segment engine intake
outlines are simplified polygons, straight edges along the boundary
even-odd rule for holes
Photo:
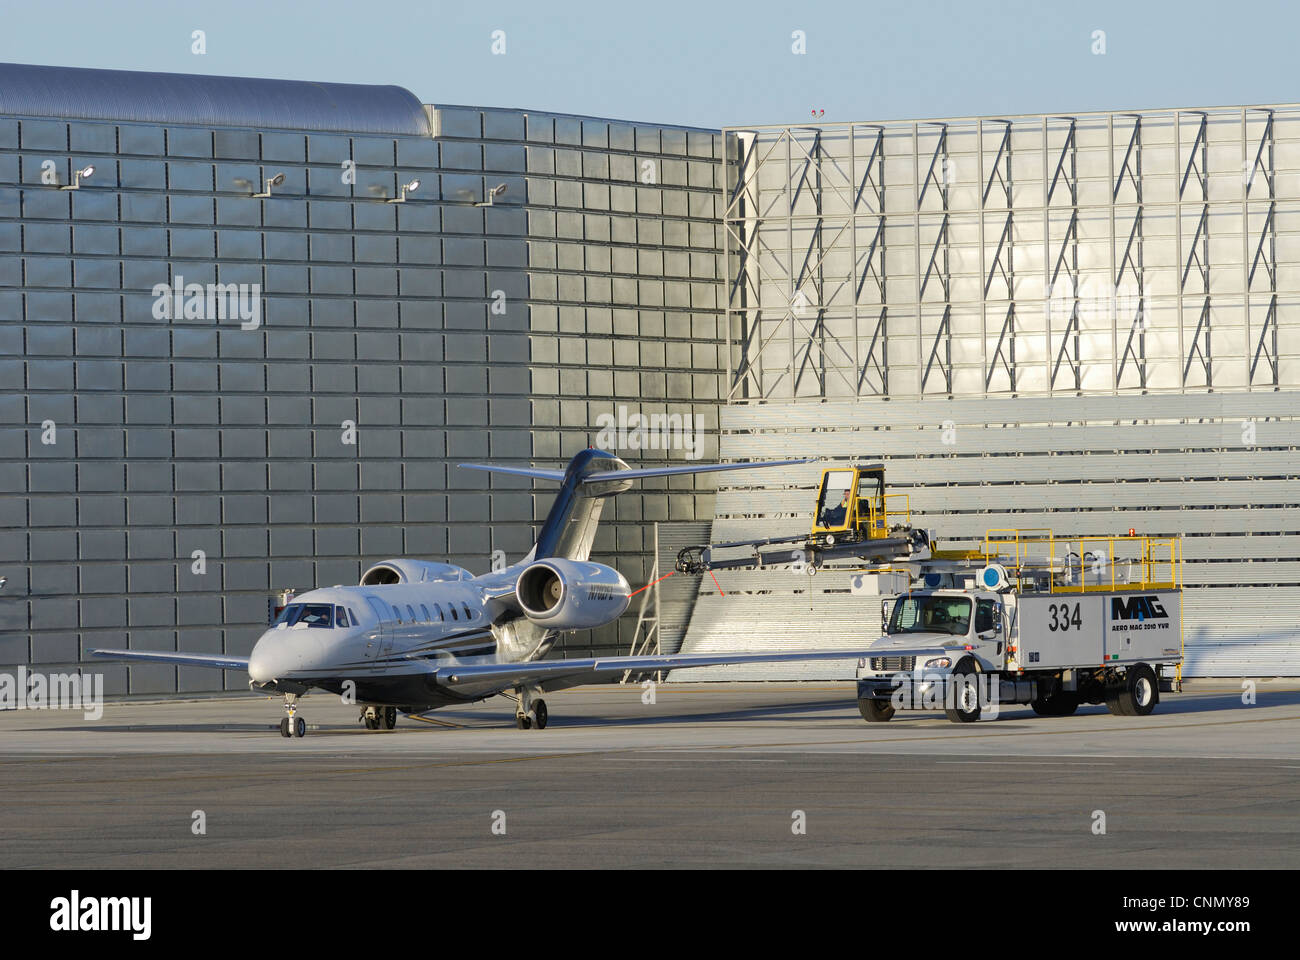
[[[461,581],[472,579],[472,573],[458,566],[443,563],[409,559],[390,559],[375,564],[365,571],[360,581],[361,586],[371,586],[391,584]]]
[[[516,584],[516,597],[520,607],[530,621],[563,631],[594,628],[616,620],[626,610],[630,600],[630,588],[620,573],[612,568],[592,562],[553,558],[532,563],[520,575]]]

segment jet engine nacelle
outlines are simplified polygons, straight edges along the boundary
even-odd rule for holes
[[[365,571],[360,581],[361,586],[457,581],[471,580],[473,576],[470,572],[456,565],[411,559],[390,559],[375,564]]]
[[[531,563],[520,575],[516,584],[516,599],[530,621],[561,631],[595,628],[611,622],[623,614],[630,602],[630,589],[628,583],[618,571],[598,563],[557,558],[551,558]]]

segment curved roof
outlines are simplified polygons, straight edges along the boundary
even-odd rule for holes
[[[0,114],[27,116],[356,133],[430,136],[429,122],[419,99],[403,87],[210,76],[0,63]]]

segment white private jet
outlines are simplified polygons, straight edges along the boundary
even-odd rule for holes
[[[794,460],[633,469],[613,454],[589,448],[575,455],[564,470],[473,464],[459,466],[560,482],[561,488],[534,547],[523,560],[503,570],[476,577],[460,566],[414,559],[385,560],[366,569],[359,585],[316,589],[297,595],[256,643],[249,657],[112,649],[92,650],[95,657],[247,671],[251,689],[283,694],[286,714],[279,725],[282,737],[304,737],[308,726],[297,708],[299,697],[314,688],[349,697],[360,706],[367,729],[393,729],[398,713],[419,714],[441,706],[473,702],[514,692],[518,728],[545,728],[549,717],[542,692],[612,679],[625,672],[726,664],[856,658],[862,651],[791,650],[787,652],[693,654],[542,660],[562,633],[608,625],[622,615],[630,603],[630,585],[616,569],[588,560],[604,499],[630,489],[632,480],[669,475],[782,466],[810,461]]]

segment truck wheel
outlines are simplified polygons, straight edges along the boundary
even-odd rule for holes
[[[864,698],[857,701],[862,718],[868,722],[886,722],[893,718],[896,711],[894,706],[888,701],[869,698]]]
[[[1124,716],[1146,716],[1152,712],[1159,699],[1159,688],[1158,679],[1150,666],[1144,663],[1139,663],[1128,669],[1117,691],[1117,700]]]
[[[1128,703],[1125,694],[1125,681],[1121,681],[1110,683],[1105,687],[1105,700],[1108,711],[1113,715],[1120,716],[1129,716]]]
[[[967,657],[959,661],[949,678],[949,688],[945,695],[945,699],[952,698],[953,706],[944,710],[949,721],[956,723],[972,723],[978,721],[981,711],[979,700],[977,667],[973,658]]]

